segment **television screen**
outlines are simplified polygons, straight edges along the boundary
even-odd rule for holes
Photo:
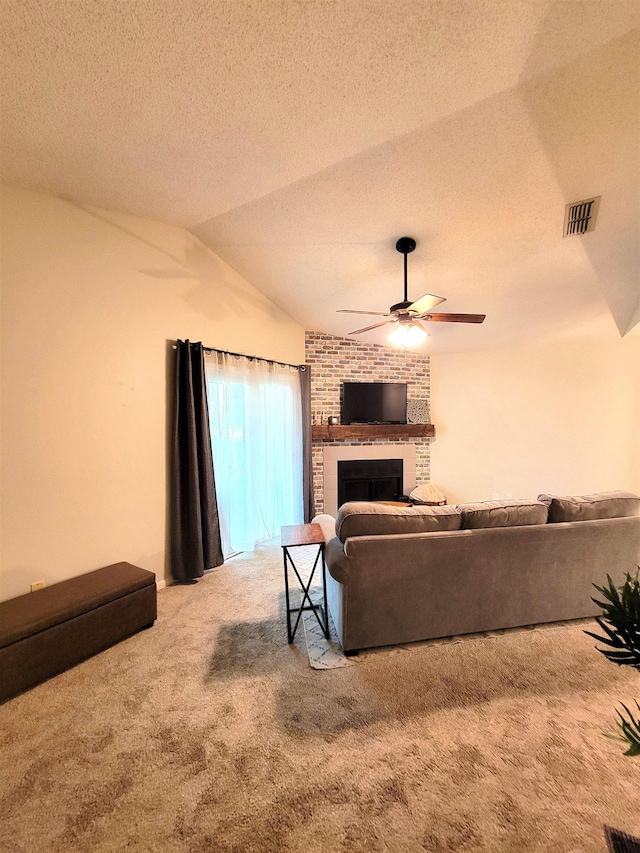
[[[346,424],[355,423],[406,423],[407,399],[407,383],[361,382],[343,382],[342,423]]]

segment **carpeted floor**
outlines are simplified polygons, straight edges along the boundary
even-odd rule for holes
[[[352,666],[325,671],[311,670],[300,633],[293,648],[286,644],[281,551],[276,547],[236,558],[195,585],[171,587],[159,594],[159,621],[153,627],[0,707],[0,850],[4,853],[38,853],[42,851],[184,851],[190,853],[261,851],[447,851],[605,853],[603,823],[640,835],[640,761],[623,757],[620,745],[601,736],[602,729],[611,729],[615,702],[640,696],[639,674],[613,666],[596,652],[583,623],[366,652]]]

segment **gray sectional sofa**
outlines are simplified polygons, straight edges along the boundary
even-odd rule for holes
[[[540,495],[538,500],[493,502],[439,507],[412,506],[404,508],[361,502],[343,504],[335,522],[335,536],[325,544],[328,605],[345,652],[366,648],[596,615],[600,610],[592,603],[593,583],[603,583],[608,573],[618,583],[640,563],[640,498],[624,491],[581,497],[559,497]]]

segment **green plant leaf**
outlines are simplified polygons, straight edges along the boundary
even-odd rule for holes
[[[629,708],[623,703],[621,703],[625,713],[624,715],[620,710],[616,709],[616,713],[619,719],[618,727],[622,734],[619,738],[628,744],[630,748],[623,754],[631,756],[640,755],[640,719],[635,719]],[[640,706],[636,700],[636,706],[640,711]]]
[[[618,589],[607,574],[607,586],[592,585],[602,594],[605,600],[592,599],[603,611],[601,616],[596,617],[596,622],[603,633],[599,635],[588,631],[584,632],[609,648],[598,650],[610,660],[619,665],[632,666],[640,671],[640,583],[637,573],[635,577],[626,572],[624,583]]]
[[[603,633],[598,635],[590,631],[584,631],[587,635],[609,648],[596,649],[609,660],[619,665],[628,665],[640,671],[640,565],[634,575],[626,573],[624,582],[620,587],[616,587],[610,575],[607,575],[607,586],[592,585],[602,596],[604,600],[590,599],[602,610],[602,614],[594,619]],[[622,711],[616,708],[618,734],[604,733],[606,737],[623,742],[628,746],[624,756],[640,756],[640,715],[637,719],[628,706],[621,702]],[[640,713],[640,703],[635,699],[635,705]]]

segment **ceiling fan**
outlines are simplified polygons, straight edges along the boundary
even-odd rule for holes
[[[416,249],[416,241],[410,237],[401,237],[396,244],[396,250],[404,255],[404,300],[391,306],[388,312],[362,311],[341,308],[337,313],[350,313],[376,315],[389,318],[369,326],[347,333],[351,335],[359,334],[391,323],[398,324],[387,338],[392,343],[399,346],[415,346],[423,342],[429,334],[420,321],[433,322],[483,323],[486,315],[476,314],[433,313],[432,309],[445,301],[445,298],[429,294],[424,295],[414,302],[410,302],[407,297],[407,255]]]

